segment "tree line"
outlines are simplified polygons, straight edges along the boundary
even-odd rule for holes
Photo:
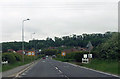
[[[113,34],[117,34],[117,32],[107,32],[103,34],[99,33],[88,34],[76,35],[75,34],[68,36],[64,36],[60,38],[61,37],[56,37],[53,39],[49,37],[44,40],[31,40],[28,42],[24,42],[25,46],[25,49],[28,50],[32,49],[33,48],[38,49],[42,49],[50,47],[54,47],[67,46],[71,47],[75,46],[86,47],[87,44],[90,40],[92,44],[95,48],[96,47],[103,43],[107,40],[111,38],[113,35]],[[12,49],[16,51],[19,50],[23,49],[22,48],[22,42],[18,42],[14,41],[16,42],[3,42],[2,45],[2,50],[3,52],[7,52],[9,50],[7,49]]]

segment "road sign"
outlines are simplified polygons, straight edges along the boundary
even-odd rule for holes
[[[86,47],[88,48],[86,49],[90,52],[93,48],[92,44],[89,40],[89,42]]]
[[[92,58],[92,54],[88,54],[88,58]]]
[[[87,54],[84,54],[84,58],[87,58]]]
[[[23,51],[23,54],[25,54],[25,51]]]
[[[35,52],[34,51],[30,51],[26,53],[29,53],[26,55],[31,56],[35,56]]]
[[[41,52],[41,49],[38,51]]]
[[[61,55],[63,56],[66,56],[66,53],[64,52],[63,51]]]
[[[87,63],[85,64],[89,63],[89,59],[87,58],[82,58],[82,63]]]

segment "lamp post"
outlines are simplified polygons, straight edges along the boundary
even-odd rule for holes
[[[35,34],[35,32],[31,33],[31,38],[34,41],[34,38],[32,37],[34,33]],[[34,49],[35,49],[35,45],[34,45]],[[34,44],[36,44],[34,43]]]
[[[24,62],[24,52],[25,54],[24,49],[24,22],[28,20],[29,20],[31,19],[26,19],[22,21],[22,47],[23,59],[23,64]]]
[[[34,53],[35,51],[35,42],[34,38],[33,38],[32,37],[33,34],[35,34],[35,32],[31,34],[31,38],[32,40],[33,39],[34,44]],[[34,57],[34,62],[35,60],[35,55]]]

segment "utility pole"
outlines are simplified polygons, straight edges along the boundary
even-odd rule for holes
[[[35,51],[35,41],[33,37],[34,47],[34,53]],[[32,38],[32,34],[35,34],[35,32],[31,34],[31,38]],[[34,62],[35,60],[35,55],[34,57]]]
[[[22,23],[22,47],[23,59],[23,64],[24,62],[24,53],[25,55],[24,46],[24,22],[28,20],[31,20],[29,19],[25,19],[27,20],[23,20]]]

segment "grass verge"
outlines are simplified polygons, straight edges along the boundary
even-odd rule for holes
[[[15,68],[19,66],[20,66],[31,63],[32,62],[34,61],[25,61],[24,63],[22,62],[17,62],[13,64],[9,64],[5,65],[2,66],[2,72]]]
[[[81,63],[79,62],[71,61],[67,60],[67,62],[66,59],[62,59],[58,58],[60,59],[56,58],[55,60],[63,61],[78,65],[82,66],[96,70],[97,70],[109,73],[113,74],[118,75],[120,75],[120,74],[118,74],[118,70],[120,70],[118,68],[119,66],[117,61],[115,60],[102,60],[96,59],[92,59],[90,63],[86,64]]]

